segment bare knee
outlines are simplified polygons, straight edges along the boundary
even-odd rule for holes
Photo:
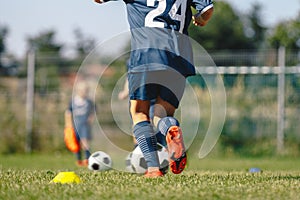
[[[130,111],[133,122],[133,124],[136,124],[142,121],[148,121],[150,120],[149,115],[150,102],[149,101],[137,100],[130,100]]]
[[[158,96],[154,109],[154,115],[153,122],[154,126],[157,126],[158,123],[161,118],[169,116],[174,116],[174,115],[176,108],[172,105],[169,102],[165,101],[159,97]]]

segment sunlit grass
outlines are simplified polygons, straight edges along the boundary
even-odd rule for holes
[[[299,189],[300,187],[300,170],[297,170],[296,165],[300,166],[299,160],[283,158],[269,159],[263,159],[231,158],[227,160],[226,158],[209,158],[201,160],[192,159],[189,164],[188,168],[180,175],[175,175],[169,172],[164,178],[152,179],[146,179],[142,176],[125,172],[121,172],[116,170],[111,170],[103,172],[93,172],[83,168],[77,168],[74,164],[72,155],[54,155],[50,156],[42,155],[32,155],[0,156],[0,199],[93,199],[183,199],[187,200],[192,199],[300,199]],[[49,182],[61,171],[73,171],[81,178],[81,183],[77,184],[54,184]],[[262,168],[262,173],[250,173],[248,169],[249,166]]]

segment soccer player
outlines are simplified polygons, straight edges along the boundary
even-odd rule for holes
[[[130,105],[130,112],[134,126],[133,129],[134,135],[143,153],[148,167],[145,177],[153,178],[163,176],[159,168],[159,163],[157,153],[157,139],[165,140],[169,154],[169,165],[172,172],[178,174],[184,170],[187,158],[183,140],[182,130],[177,119],[173,117],[176,110],[183,95],[185,84],[185,78],[196,74],[192,59],[192,49],[189,41],[187,29],[192,19],[194,25],[200,26],[204,26],[212,16],[213,10],[213,0],[124,0],[126,4],[128,20],[130,26],[131,36],[131,51],[130,60],[128,68],[128,74]],[[153,98],[155,100],[154,117],[154,125],[160,133],[155,134],[149,115],[150,103]],[[195,8],[197,12],[193,17],[191,7]],[[93,0],[98,3],[103,3],[107,0]]]
[[[72,99],[70,103],[68,108],[65,113],[65,117],[66,127],[74,127],[76,136],[85,155],[85,159],[82,161],[81,150],[75,153],[77,166],[88,166],[88,159],[90,155],[90,145],[89,145],[91,138],[91,125],[94,119],[93,111],[94,107],[94,103],[88,98],[88,87],[86,83],[81,82],[76,85],[75,91],[76,93]]]

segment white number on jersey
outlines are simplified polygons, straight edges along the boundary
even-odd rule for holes
[[[169,12],[169,16],[174,20],[176,20],[180,22],[179,32],[183,33],[182,32],[184,27],[185,20],[186,4],[187,0],[176,0],[172,6],[172,7]],[[164,22],[154,21],[154,18],[164,13],[167,7],[166,2],[166,0],[158,0],[158,6],[147,14],[145,18],[145,26],[148,27],[155,27],[164,28]],[[154,7],[155,3],[156,0],[147,0],[147,6],[152,7]],[[177,14],[180,8],[180,14]]]
[[[164,28],[164,24],[165,23],[161,22],[154,21],[154,18],[160,15],[165,11],[166,7],[166,0],[161,0],[157,2],[159,3],[158,4],[157,8],[156,8],[148,13],[145,18],[145,26],[148,27],[155,27]],[[155,4],[155,0],[147,0],[147,6],[149,7],[153,7]]]
[[[171,9],[169,13],[170,17],[174,20],[176,20],[180,22],[180,27],[179,32],[182,33],[185,23],[185,18],[186,6],[186,2],[188,1],[184,0],[176,0]],[[177,14],[179,9],[180,7],[180,11],[181,15]]]

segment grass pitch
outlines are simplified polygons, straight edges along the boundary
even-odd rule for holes
[[[92,172],[86,169],[74,167],[74,158],[69,155],[15,155],[13,156],[0,156],[0,199],[52,199],[144,199],[224,199],[300,199],[300,159],[279,158],[267,159],[232,158],[228,159],[224,158],[208,158],[201,160],[194,158],[190,158],[189,166],[181,175],[175,175],[169,172],[165,177],[154,179],[146,179],[139,175],[113,170],[102,172]],[[60,171],[73,171],[81,178],[81,183],[77,184],[54,184],[49,183]],[[249,167],[260,167],[263,171],[259,173],[249,173]]]

